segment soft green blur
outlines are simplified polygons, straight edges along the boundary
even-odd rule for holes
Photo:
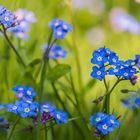
[[[114,7],[120,7],[124,8],[140,22],[140,4],[136,3],[131,0],[104,0],[105,8],[102,13],[97,15],[91,12],[88,8],[79,10],[72,7],[70,0],[4,0],[0,0],[0,5],[6,6],[5,7],[10,10],[13,11],[19,8],[24,8],[34,12],[37,18],[37,22],[32,25],[30,32],[30,37],[28,41],[21,41],[21,48],[16,47],[21,54],[23,58],[28,65],[31,61],[36,58],[41,58],[42,54],[40,47],[42,45],[47,41],[49,34],[48,22],[54,18],[54,17],[58,17],[65,20],[71,24],[74,19],[75,31],[74,33],[72,32],[63,40],[58,41],[61,46],[62,44],[67,51],[68,49],[68,56],[66,59],[58,61],[63,63],[68,64],[72,67],[72,71],[74,79],[75,87],[79,92],[79,84],[77,76],[77,66],[75,60],[75,46],[73,42],[75,42],[78,49],[78,53],[81,66],[82,77],[83,85],[86,85],[91,79],[90,75],[92,67],[92,65],[90,62],[92,55],[92,51],[104,45],[108,47],[117,53],[121,59],[135,58],[135,54],[140,54],[140,35],[133,35],[126,32],[116,32],[112,29],[109,18],[110,10]],[[72,140],[81,139],[90,140],[98,139],[93,134],[93,129],[89,125],[89,119],[90,115],[97,111],[101,111],[102,104],[97,106],[91,102],[101,95],[105,93],[104,83],[97,80],[93,87],[88,90],[84,93],[78,92],[78,97],[80,101],[79,107],[83,114],[87,122],[90,132],[85,128],[84,122],[79,119],[74,120],[82,130],[83,135],[78,131],[74,124],[71,122],[65,125],[54,126],[53,130],[48,130],[48,140]],[[14,95],[11,89],[14,85],[19,84],[28,84],[34,86],[36,86],[31,80],[29,76],[22,72],[16,60],[15,54],[12,51],[7,45],[3,37],[1,35],[0,40],[0,103],[14,102]],[[119,140],[139,140],[140,122],[138,118],[140,115],[138,112],[136,118],[135,117],[134,112],[130,111],[125,121],[121,130]],[[111,109],[117,116],[121,115],[120,122],[126,110],[121,104],[120,99],[127,97],[128,95],[120,93],[121,88],[127,88],[133,90],[138,90],[140,83],[139,79],[136,86],[132,86],[129,81],[120,83],[120,84],[111,95]],[[105,39],[94,44],[88,40],[87,34],[91,29],[97,27],[103,30]],[[57,99],[50,86],[46,80],[45,85],[45,90],[44,99],[49,100],[54,103],[57,107],[64,108]],[[13,137],[13,140],[23,140],[21,139],[31,140],[35,139],[35,131],[31,132],[17,131],[21,129],[18,125],[15,131],[16,131]],[[63,92],[60,90],[60,95],[64,105],[72,115],[74,117],[80,116],[76,110],[77,110],[65,96]],[[0,115],[14,121],[15,116],[13,114],[13,119],[9,113],[6,115],[4,111],[0,111]],[[12,42],[18,47],[18,40],[11,37]],[[115,78],[107,77],[111,84],[115,82]],[[24,126],[29,123],[22,119],[20,123]],[[4,140],[5,136],[2,132],[0,140]],[[9,59],[2,58],[6,55]],[[53,65],[54,65],[54,61],[50,61]],[[116,130],[112,135],[112,136],[116,134]],[[37,83],[39,82],[39,78],[37,78]],[[73,94],[69,96],[73,98]],[[62,80],[64,83],[65,81],[63,78]],[[73,33],[75,37],[73,39]],[[37,87],[34,87],[36,91]],[[90,37],[92,40],[92,35]],[[100,40],[100,35],[98,39]]]

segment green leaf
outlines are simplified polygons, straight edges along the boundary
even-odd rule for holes
[[[35,59],[31,62],[30,62],[28,66],[33,67],[37,65],[42,62],[42,60],[38,58]]]
[[[87,92],[88,91],[95,85],[97,80],[96,79],[92,79],[90,80],[89,80],[85,87],[85,91]]]
[[[53,68],[47,73],[47,79],[51,81],[52,82],[56,81],[57,80],[68,73],[69,71],[70,73],[71,67],[69,65],[65,64],[59,64],[57,65]]]
[[[82,118],[80,117],[74,117],[67,120],[70,121],[68,122],[76,120]]]

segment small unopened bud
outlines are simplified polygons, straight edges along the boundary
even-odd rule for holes
[[[124,93],[128,93],[131,92],[127,89],[122,89],[121,92]]]
[[[120,114],[117,118],[117,120],[121,118],[121,116]]]
[[[96,99],[92,101],[93,103],[97,104],[103,100],[104,96],[101,96]]]

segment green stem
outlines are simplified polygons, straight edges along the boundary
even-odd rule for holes
[[[46,125],[44,130],[45,134],[45,140],[47,140],[47,129]]]
[[[70,85],[73,93],[74,95],[75,101],[76,99],[76,105],[74,102],[74,105],[77,109],[78,112],[81,116],[85,125],[85,127],[87,130],[87,132],[91,132],[90,131],[87,125],[86,126],[87,122],[85,118],[84,118],[83,114],[80,109],[79,106],[80,104],[77,96],[77,92],[75,88],[73,80],[72,74],[70,71],[70,80],[66,75],[65,78]],[[58,61],[54,61],[58,64],[59,64]],[[71,101],[71,100],[70,99],[70,101]],[[63,102],[62,101],[62,103],[63,103]]]
[[[104,107],[105,108],[105,112],[108,114],[110,114],[110,96],[113,91],[118,84],[122,79],[118,79],[115,83],[110,90],[109,92],[109,88],[106,82],[106,80],[104,77],[104,83],[106,90],[106,95]],[[109,139],[109,134],[105,136],[105,140],[109,140],[110,138]],[[101,139],[102,139],[102,138],[101,137]]]
[[[79,87],[81,92],[84,92],[83,87],[83,85],[82,74],[80,61],[78,48],[76,40],[76,35],[75,24],[74,20],[75,22],[75,20],[72,7],[72,3],[71,0],[67,3],[66,3],[68,6],[70,13],[71,21],[73,26],[72,39],[73,43],[73,47],[75,55],[73,56],[75,56],[75,60],[77,68],[77,72]]]
[[[7,35],[5,28],[3,26],[3,30],[5,30],[0,32],[2,32],[4,37],[8,44],[12,49],[16,55],[19,61],[20,61],[24,68],[26,67],[26,66],[22,58],[18,52],[15,47],[10,40]]]
[[[53,45],[55,44],[56,40],[55,38],[54,40],[50,45],[49,43],[48,46],[43,56],[43,64],[41,72],[40,82],[39,93],[40,93],[39,96],[39,104],[41,104],[43,95],[44,88],[44,84],[46,72],[47,66],[49,59],[49,52]],[[39,133],[40,135],[40,129],[41,125],[40,118],[41,120],[40,112],[41,108],[39,106],[38,117],[39,115],[38,121],[39,119],[38,123],[39,121],[37,136],[37,140],[41,139],[40,138]],[[49,41],[48,42],[50,43],[52,41],[50,41],[52,36],[52,34],[50,35],[51,37],[49,37]]]
[[[72,117],[73,117],[67,109],[63,103],[63,102],[60,97],[56,87],[55,84],[56,83],[51,83],[53,89],[55,94],[56,94],[56,96],[63,108],[68,112],[69,112],[69,116]],[[75,121],[72,121],[76,129],[78,130],[81,137],[81,139],[83,139],[84,140],[85,138],[84,134],[80,127],[77,125]]]
[[[49,52],[53,45],[55,44],[56,40],[55,38],[54,41],[49,45],[48,46],[48,47],[45,52],[43,58],[43,64],[41,73],[40,84],[40,90],[39,103],[41,103],[43,94],[44,87],[44,83],[46,72],[46,68],[48,67],[46,67],[48,63],[49,59],[49,55],[48,57],[49,53]]]
[[[8,140],[10,140],[12,136],[16,126],[18,123],[20,119],[20,117],[18,116],[14,124],[13,125],[13,126],[7,139]]]
[[[104,104],[103,111],[105,108],[105,112],[109,114],[110,110],[110,95],[108,89],[109,91],[109,88],[106,81],[106,78],[104,76],[104,83],[106,90],[105,103]]]

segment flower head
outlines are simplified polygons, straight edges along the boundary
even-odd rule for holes
[[[21,116],[21,117],[25,118],[26,117],[35,117],[37,114],[38,107],[38,103],[37,102],[33,102],[29,103],[22,101],[20,101],[20,104],[17,110],[18,110],[18,112]]]
[[[41,113],[45,112],[46,113],[53,113],[56,109],[56,107],[52,104],[49,102],[47,101],[43,103],[41,107]]]
[[[29,38],[28,35],[29,30],[32,23],[36,22],[36,18],[33,12],[25,10],[26,9],[19,9],[15,11],[14,14],[16,17],[16,23],[17,25],[9,30],[12,31],[14,33],[15,37],[23,39],[27,39],[26,40]]]
[[[99,112],[97,113],[96,113],[90,117],[90,125],[95,126],[95,135],[98,136],[104,135],[108,134],[108,133],[113,131],[115,129],[113,128],[118,128],[120,124],[120,123],[116,117],[116,116],[112,114],[108,114],[100,112]]]
[[[91,74],[92,77],[98,79],[98,80],[102,80],[105,76],[106,75],[114,75],[120,79],[130,80],[130,82],[134,85],[136,82],[137,77],[136,77],[135,73],[136,75],[139,71],[138,72],[137,68],[139,64],[139,55],[137,55],[135,60],[129,59],[125,61],[119,59],[118,55],[114,52],[110,50],[111,49],[104,47],[102,47],[97,50],[94,51],[92,55],[91,63],[95,65],[96,66],[93,66]]]
[[[65,112],[60,111],[62,110],[56,110],[54,113],[54,117],[56,121],[57,124],[62,123],[67,123],[68,121],[67,117],[67,113]]]
[[[92,71],[91,75],[92,77],[97,79],[101,81],[104,77],[106,74],[104,67],[99,68],[95,66],[92,68]]]
[[[65,58],[67,55],[67,51],[64,50],[61,46],[54,44],[50,50],[49,54],[49,58],[56,59],[61,58]],[[42,46],[41,47],[44,52],[48,46],[48,44],[45,44]]]
[[[49,26],[52,30],[54,34],[54,38],[58,39],[59,38],[64,39],[67,33],[72,30],[72,26],[64,21],[60,19],[56,18],[54,19],[53,20],[49,22]]]
[[[97,112],[99,113],[96,113],[90,117],[90,125],[95,126],[99,123],[103,121],[107,116],[107,114],[101,112]]]
[[[6,28],[7,28],[11,27],[15,25],[15,17],[13,13],[5,8],[6,7],[0,6],[0,23]]]
[[[28,98],[29,100],[29,98],[33,99],[36,95],[36,94],[33,88],[29,86],[16,85],[16,86],[11,89],[15,92],[16,92],[16,97],[18,98],[22,98],[26,97],[26,100]]]
[[[135,61],[138,68],[140,69],[140,55],[136,55],[135,57],[136,57]]]

